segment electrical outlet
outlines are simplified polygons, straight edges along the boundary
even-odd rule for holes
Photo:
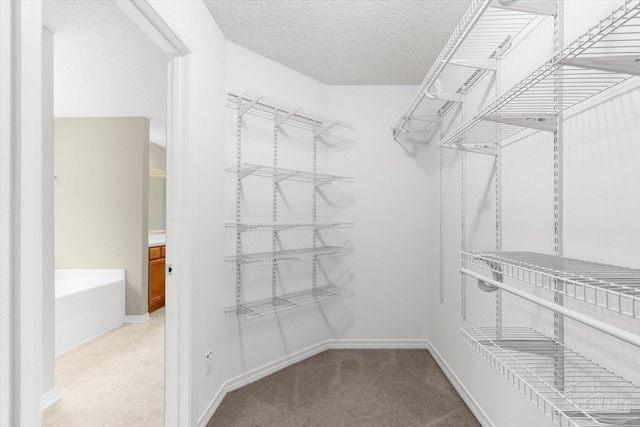
[[[209,350],[206,354],[206,372],[205,374],[207,375],[211,373],[212,369],[212,350]]]

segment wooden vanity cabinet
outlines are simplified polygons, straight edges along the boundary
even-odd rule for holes
[[[149,247],[148,288],[148,312],[150,313],[164,306],[165,304],[165,245],[159,246]]]

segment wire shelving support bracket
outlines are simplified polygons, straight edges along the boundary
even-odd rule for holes
[[[469,68],[476,69],[491,71],[497,71],[497,61],[494,59],[478,60],[480,59],[459,59],[455,60],[451,60],[449,63],[452,65]]]
[[[241,117],[254,107],[262,98],[263,97],[259,97],[255,99],[248,102],[240,107],[238,111],[238,117]]]
[[[317,129],[313,132],[315,138],[316,138],[326,133],[333,128],[339,124],[337,123],[328,123],[322,127]]]
[[[493,0],[491,7],[500,8],[513,11],[517,11],[541,15],[552,16],[556,16],[556,8],[554,0],[526,1],[527,2],[519,1]]]
[[[301,111],[298,109],[293,109],[293,110],[284,114],[279,115],[274,119],[274,123],[275,127],[279,127],[288,120],[292,117],[299,111]]]
[[[554,132],[557,128],[558,124],[557,116],[552,114],[542,115],[536,115],[524,114],[518,115],[512,114],[503,116],[497,115],[491,115],[483,116],[481,120],[489,121],[511,125],[550,132]]]

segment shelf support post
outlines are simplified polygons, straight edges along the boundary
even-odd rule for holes
[[[277,195],[279,182],[291,176],[288,174],[279,174],[274,177],[272,187],[272,223],[277,224]],[[273,166],[276,170],[278,166],[278,117],[274,118],[273,133]],[[272,275],[271,279],[272,283],[272,301],[275,301],[277,288],[277,263],[274,256],[272,263]],[[274,227],[272,231],[272,253],[277,252],[278,240],[278,233],[276,228]]]
[[[239,109],[236,125],[236,165],[238,172],[236,179],[236,183],[235,218],[236,224],[240,224],[241,222],[242,179],[243,177],[241,173],[242,157],[242,115]],[[241,241],[242,230],[239,226],[236,230],[236,243],[235,247],[236,255],[236,269],[235,273],[236,285],[236,310],[239,315],[241,307],[241,266],[240,257],[242,252]]]
[[[563,153],[563,116],[562,112],[563,98],[563,77],[560,67],[555,71],[554,78],[555,93],[554,97],[555,111],[557,115],[556,131],[554,133],[553,147],[554,157],[554,252],[556,256],[563,256]],[[563,1],[556,0],[556,13],[554,17],[554,54],[561,52],[564,43],[563,39],[564,25]],[[560,346],[554,358],[554,380],[556,389],[560,391],[564,390],[564,379],[565,373],[564,354]],[[564,345],[564,338],[565,320],[564,315],[554,312],[554,339]],[[564,305],[563,284],[556,278],[554,284],[554,302],[560,306]]]
[[[496,251],[502,251],[502,149],[500,145],[496,143],[496,155],[494,163],[495,167],[495,173],[494,177],[495,183],[495,206],[496,228],[495,232],[496,240]],[[495,303],[496,305],[496,336],[502,340],[503,314],[503,293],[501,289],[496,289]],[[496,100],[500,95],[500,79],[497,77],[494,86],[495,96]],[[502,141],[501,126],[496,122],[496,141]],[[495,280],[502,281],[502,277],[495,277]]]
[[[313,235],[312,239],[313,241],[313,245],[314,255],[312,263],[312,290],[315,291],[317,287],[317,257],[315,254],[315,250],[317,246],[319,230],[315,226],[312,231]],[[312,215],[312,223],[315,224],[318,222],[317,209],[317,200],[319,184],[315,181],[313,186]],[[313,131],[313,173],[317,174],[317,149],[318,135],[317,131]]]
[[[439,290],[440,302],[444,304],[444,234],[443,230],[444,226],[444,213],[443,202],[444,198],[443,189],[443,160],[444,150],[438,150],[439,154],[439,214],[440,218],[439,225]],[[440,140],[444,137],[444,133],[442,127],[440,127],[439,134]]]
[[[461,251],[466,251],[466,241],[465,218],[466,214],[465,209],[465,189],[466,185],[465,178],[465,162],[467,154],[464,150],[461,153],[461,227]],[[466,321],[467,313],[467,295],[466,276],[461,274],[461,315],[463,322]],[[461,105],[461,118],[463,124],[466,121],[464,105]]]

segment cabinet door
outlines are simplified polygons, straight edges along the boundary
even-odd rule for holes
[[[150,260],[149,265],[149,306],[148,311],[152,312],[164,306],[165,300],[165,258],[159,258],[161,259]]]

